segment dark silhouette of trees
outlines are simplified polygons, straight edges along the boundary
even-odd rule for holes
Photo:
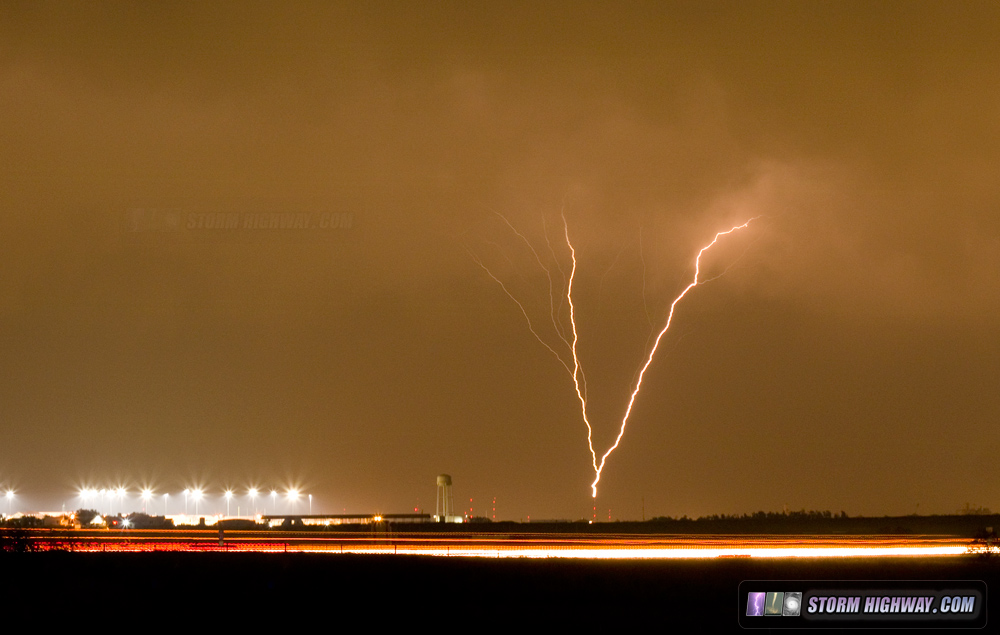
[[[991,557],[1000,554],[1000,537],[992,527],[978,531],[968,549],[968,553],[985,558]]]
[[[78,509],[75,513],[76,520],[81,526],[85,527],[93,522],[95,517],[100,519],[101,515],[96,510],[90,509]]]
[[[24,528],[18,527],[10,528],[0,529],[0,552],[15,553],[24,553],[38,550],[35,542]]]

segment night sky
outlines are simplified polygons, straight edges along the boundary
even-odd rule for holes
[[[0,488],[14,487],[24,509],[76,508],[79,486],[152,485],[160,494],[203,483],[215,497],[226,487],[300,485],[327,512],[434,512],[436,474],[452,474],[457,505],[505,519],[591,518],[591,460],[572,380],[552,354],[533,338],[519,309],[475,262],[479,258],[521,301],[542,336],[555,348],[545,273],[498,213],[524,234],[556,276],[570,265],[560,214],[564,213],[577,255],[574,301],[596,447],[612,443],[650,332],[661,328],[671,301],[692,280],[694,255],[720,230],[763,216],[705,254],[705,275],[727,274],[686,296],[646,375],[624,438],[602,474],[597,517],[625,519],[804,508],[861,514],[953,513],[967,503],[1000,509],[994,482],[1000,448],[1000,339],[996,318],[1000,305],[1000,6],[992,2],[695,2],[638,3],[302,3],[1,3],[0,29]],[[298,214],[311,226],[283,229],[241,226],[264,214]],[[240,227],[209,230],[215,214],[233,215]]]

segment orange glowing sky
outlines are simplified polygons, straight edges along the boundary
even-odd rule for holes
[[[624,435],[601,476],[597,517],[638,518],[805,508],[857,514],[950,513],[966,504],[1000,507],[989,481],[998,456],[1000,261],[1000,52],[994,32],[1000,13],[996,3],[683,2],[554,4],[383,3],[338,7],[323,3],[202,3],[68,5],[7,2],[0,6],[0,482],[36,508],[72,507],[76,486],[127,481],[176,492],[195,480],[215,488],[297,483],[328,511],[432,511],[437,473],[453,475],[458,506],[484,513],[495,495],[499,518],[591,518],[591,458],[574,388],[561,364],[530,335],[520,310],[468,255],[474,252],[553,342],[546,273],[496,212],[520,230],[547,263],[571,269],[559,232],[564,211],[576,254],[573,300],[595,449],[611,447],[651,340],[693,275],[693,257],[717,233],[761,214],[767,218],[705,252],[703,276],[727,274],[686,296],[644,377]],[[352,219],[340,229],[207,230],[205,213],[273,214]]]

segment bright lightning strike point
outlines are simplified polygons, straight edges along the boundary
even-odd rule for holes
[[[569,316],[572,328],[572,339],[571,350],[574,364],[573,379],[576,393],[581,404],[582,417],[587,428],[587,437],[588,445],[592,458],[593,467],[599,478],[599,469],[597,465],[596,453],[593,447],[592,436],[592,427],[588,419],[586,409],[586,398],[581,391],[578,375],[581,367],[576,349],[578,340],[578,335],[575,320],[575,310],[572,299],[572,287],[577,265],[575,255],[575,251],[569,238],[568,225],[563,214],[564,234],[572,259],[572,266],[567,285],[567,298],[570,312]],[[596,498],[596,487],[594,490]]]
[[[619,433],[614,443],[601,458],[600,465],[595,467],[595,479],[591,485],[592,491],[592,497],[596,498],[598,484],[608,456],[617,448],[624,434],[629,417],[636,398],[641,388],[643,377],[651,363],[661,339],[670,327],[676,306],[683,297],[692,289],[699,284],[700,260],[703,254],[714,245],[721,237],[747,227],[751,222],[760,217],[754,217],[742,224],[735,226],[728,230],[717,233],[711,242],[700,249],[695,260],[695,273],[692,281],[671,303],[667,321],[665,325],[658,335],[646,361],[639,373],[635,388],[632,393],[624,416],[621,425]]]
[[[572,296],[577,264],[575,250],[570,239],[567,221],[563,213],[564,236],[571,260],[571,266],[568,278],[564,274],[565,298],[568,303],[571,340],[567,340],[560,325],[554,301],[551,271],[544,263],[537,252],[523,235],[502,215],[497,214],[516,235],[529,247],[537,262],[548,277],[550,318],[559,340],[569,348],[572,358],[572,369],[559,352],[547,343],[536,330],[524,306],[472,251],[467,249],[473,259],[502,289],[507,296],[516,303],[527,323],[529,330],[542,345],[552,353],[572,378],[576,394],[580,403],[581,414],[586,427],[588,448],[591,454],[595,478],[591,485],[592,497],[596,498],[597,487],[608,458],[619,445],[624,434],[632,409],[641,387],[645,372],[651,364],[662,338],[670,328],[677,304],[695,287],[720,277],[728,271],[707,280],[700,280],[700,261],[702,256],[724,236],[745,228],[759,216],[724,231],[718,232],[710,242],[699,250],[695,259],[695,273],[692,281],[671,303],[666,323],[657,336],[644,364],[638,372],[635,386],[632,392],[615,441],[602,456],[599,463],[593,443],[593,429],[587,413],[587,393],[586,378],[577,351],[579,337],[575,320],[575,307]],[[563,272],[556,258],[556,267]]]

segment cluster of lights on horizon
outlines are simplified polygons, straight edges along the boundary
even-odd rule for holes
[[[289,506],[291,512],[295,512],[297,503],[304,498],[308,501],[309,513],[312,513],[313,495],[304,493],[299,487],[285,487],[281,493],[277,488],[266,489],[251,487],[239,494],[234,488],[227,488],[214,500],[226,502],[226,516],[230,516],[233,502],[242,498],[249,499],[250,505],[248,509],[254,515],[266,510],[270,498],[270,512],[276,514],[279,498]],[[210,497],[208,489],[202,486],[191,486],[174,494],[167,492],[159,493],[150,487],[143,487],[138,493],[136,500],[142,500],[142,512],[152,515],[159,511],[164,515],[168,515],[168,507],[173,497],[184,498],[184,515],[189,514],[193,503],[195,515],[201,513],[201,503]],[[102,513],[113,514],[126,514],[125,506],[132,494],[125,486],[120,486],[100,488],[86,486],[77,489],[76,497],[83,507],[96,503]],[[7,516],[14,512],[13,503],[18,494],[12,489],[7,489],[4,497],[7,502]],[[263,499],[264,503],[258,509],[257,504],[258,499]],[[156,509],[158,500],[162,500],[162,508]]]
[[[94,488],[84,487],[79,490],[78,496],[85,504],[99,497],[103,500],[107,499],[110,504],[116,496],[121,500],[126,499],[128,492],[124,487],[98,490]],[[195,514],[200,513],[200,505],[207,495],[206,488],[199,486],[184,488],[177,496],[183,496],[185,501],[185,514],[189,513],[190,503],[194,502]],[[256,503],[258,498],[271,499],[272,512],[276,512],[276,506],[279,493],[277,489],[272,488],[269,493],[255,487],[251,487],[246,490],[245,497],[249,499],[253,510],[253,515],[257,513]],[[280,496],[286,500],[293,510],[296,503],[303,497],[303,493],[296,487],[289,487]],[[148,512],[150,503],[160,496],[151,488],[142,488],[138,496],[143,502],[143,511]],[[230,515],[232,501],[239,496],[233,488],[226,488],[220,498],[226,502],[226,516]],[[167,505],[172,495],[166,491],[162,496],[165,515],[167,512]],[[309,493],[308,500],[311,509],[313,496]]]

